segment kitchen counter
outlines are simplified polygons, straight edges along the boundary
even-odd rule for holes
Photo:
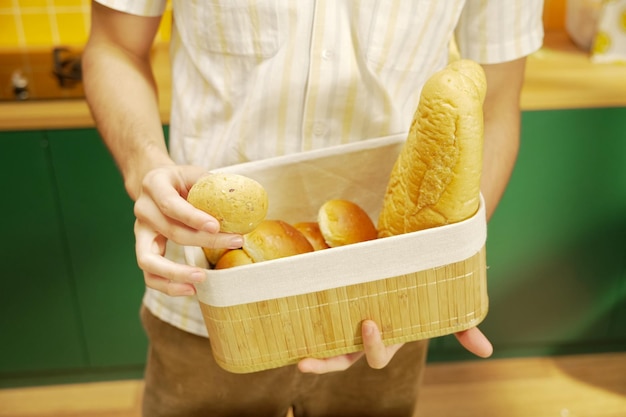
[[[522,93],[521,105],[524,110],[538,110],[584,108],[613,107],[626,107],[626,64],[595,64],[590,61],[589,55],[577,48],[563,32],[546,33],[543,47],[527,59],[526,77]]]
[[[614,64],[592,64],[587,54],[578,50],[563,32],[550,32],[546,34],[543,48],[528,58],[525,84],[523,89],[521,102],[523,110],[537,110],[626,106],[626,65]],[[85,100],[80,99],[63,100],[12,102],[0,103],[0,130],[21,130],[93,127],[94,123]],[[159,44],[154,46],[153,57],[155,76],[160,92],[160,113],[164,124],[169,123],[169,110],[171,81],[168,60],[168,48],[166,44]]]
[[[94,127],[94,121],[90,113],[89,107],[84,99],[64,99],[60,100],[37,100],[18,102],[0,102],[0,131],[13,130],[53,129],[77,128]],[[161,118],[164,124],[169,123],[171,80],[169,63],[168,44],[156,44],[151,52],[155,78],[159,91],[159,107]]]

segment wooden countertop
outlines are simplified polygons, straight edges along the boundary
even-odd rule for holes
[[[589,55],[579,50],[563,32],[552,32],[546,34],[543,47],[534,54],[528,57],[525,82],[522,94],[521,105],[524,110],[538,110],[607,107],[626,107],[626,64],[595,64],[590,61]]]
[[[6,102],[0,103],[0,131],[13,130],[58,129],[71,128],[94,127],[94,122],[85,99],[68,99],[66,100],[50,100],[15,102]],[[152,56],[154,74],[159,90],[159,105],[161,117],[164,123],[169,123],[171,81],[168,48],[168,44],[158,44],[153,47]]]
[[[608,107],[626,106],[626,64],[592,64],[587,53],[579,51],[563,32],[550,32],[546,34],[543,48],[528,58],[525,84],[523,89],[521,102],[523,110],[539,110]],[[22,130],[93,127],[94,123],[85,100],[39,101],[0,103],[0,130]],[[160,112],[164,124],[169,123],[169,108],[171,83],[169,70],[167,45],[155,45],[153,53],[155,76],[160,92]]]

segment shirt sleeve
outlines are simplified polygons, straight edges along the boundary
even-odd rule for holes
[[[150,17],[162,15],[167,5],[167,0],[96,0],[98,3],[115,10],[135,15]]]
[[[458,22],[455,33],[456,40],[461,57],[471,59],[482,64],[494,64],[514,60],[528,55],[539,49],[543,42],[543,0],[468,0]]]

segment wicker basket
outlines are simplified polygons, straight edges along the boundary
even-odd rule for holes
[[[474,327],[485,318],[488,308],[485,253],[486,227],[484,208],[483,204],[475,217],[457,224],[225,270],[207,270],[207,280],[197,287],[199,300],[217,363],[229,372],[246,373],[292,364],[305,357],[327,357],[362,350],[360,329],[363,319],[372,319],[379,325],[385,343],[391,344],[441,336]],[[332,198],[342,198],[358,202],[376,221],[390,172],[402,145],[404,137],[390,137],[229,167],[220,171],[237,172],[259,180],[268,191],[270,206],[269,217],[291,222],[315,220],[320,205]],[[208,267],[202,249],[187,247],[184,254],[188,263]]]

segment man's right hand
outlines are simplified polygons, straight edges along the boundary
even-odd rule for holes
[[[171,165],[154,169],[144,177],[139,196],[136,201],[134,210],[136,218],[134,231],[136,240],[136,254],[139,267],[143,270],[145,282],[147,286],[172,296],[194,295],[195,291],[193,284],[205,280],[205,272],[199,268],[177,263],[164,257],[167,239],[182,245],[204,247],[227,248],[237,248],[242,246],[242,236],[234,234],[219,233],[219,223],[215,218],[189,204],[186,200],[189,189],[201,176],[207,174],[206,170],[200,167]]]

